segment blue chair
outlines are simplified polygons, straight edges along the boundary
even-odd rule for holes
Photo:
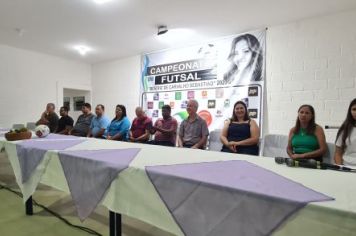
[[[324,155],[323,158],[323,162],[330,164],[335,164],[334,160],[335,144],[333,143],[329,143],[328,141],[327,146],[327,151]]]
[[[13,124],[12,129],[20,129],[25,128],[25,125],[23,124]]]
[[[222,144],[220,140],[221,130],[214,130],[210,132],[209,137],[208,150],[213,151],[221,151],[222,147]]]
[[[288,157],[287,151],[288,141],[288,136],[284,135],[272,134],[269,134],[265,135],[263,140],[262,140],[260,156],[269,157]]]
[[[26,127],[28,130],[34,131],[36,127],[36,123],[34,122],[27,122]]]

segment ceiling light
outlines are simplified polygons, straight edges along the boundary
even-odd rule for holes
[[[88,47],[84,45],[79,45],[72,47],[77,51],[78,51],[79,54],[83,56],[87,54],[87,52],[91,51],[91,48]]]
[[[92,0],[97,4],[102,4],[107,3],[112,1],[114,0]]]
[[[159,25],[161,26],[158,26],[158,31],[157,35],[162,35],[168,32],[168,30],[167,26],[163,25]]]

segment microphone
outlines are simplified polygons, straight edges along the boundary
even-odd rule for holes
[[[344,166],[331,164],[325,163],[319,161],[315,161],[314,159],[295,159],[280,157],[275,157],[275,162],[278,164],[285,164],[289,167],[299,167],[315,169],[323,169],[323,170],[327,169],[341,171],[352,172],[356,172],[356,169],[349,168]]]
[[[339,126],[335,126],[325,125],[325,129],[339,129],[340,127]]]
[[[275,162],[278,164],[282,164],[286,163],[286,160],[290,158],[279,157],[275,157]]]
[[[342,171],[352,172],[356,172],[356,170],[345,166],[332,164],[325,163],[321,163],[321,165],[325,166],[328,169]]]
[[[286,162],[286,165],[289,160],[294,160],[290,158],[280,157],[275,157],[275,162],[278,164],[285,164]],[[303,159],[301,159],[297,161],[301,162],[305,162],[308,160]]]
[[[308,160],[299,160],[289,159],[287,160],[286,161],[286,165],[290,167],[300,167],[316,169],[326,169],[328,168],[324,165],[321,164],[324,164],[318,161],[312,160],[314,159]]]

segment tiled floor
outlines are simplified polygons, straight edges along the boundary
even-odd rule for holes
[[[29,235],[52,236],[52,235],[59,236],[64,235],[66,236],[89,235],[88,233],[71,227],[66,224],[42,209],[38,207],[34,207],[34,216],[26,216],[24,212],[24,206],[20,197],[4,189],[0,189],[0,236],[25,236]],[[103,235],[108,235],[108,210],[100,205],[91,216],[82,223],[78,218],[73,203],[69,195],[46,186],[40,185],[33,197],[39,203],[45,206],[59,214],[72,223],[92,229]],[[123,232],[125,236],[173,236],[155,227],[134,219],[123,216]],[[5,185],[15,190],[19,191],[15,181],[13,172],[5,153],[0,153],[0,184]]]

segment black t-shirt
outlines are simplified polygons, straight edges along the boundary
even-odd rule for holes
[[[62,116],[58,121],[58,127],[56,132],[58,133],[66,129],[67,126],[73,127],[74,120],[69,116]]]

